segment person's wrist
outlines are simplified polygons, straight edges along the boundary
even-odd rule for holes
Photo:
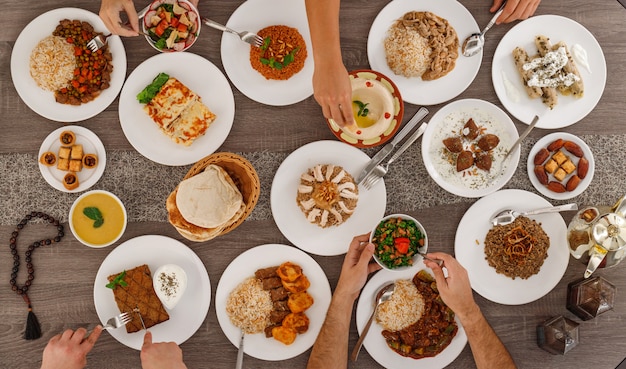
[[[481,319],[482,313],[479,306],[474,302],[456,312],[455,312],[461,322],[464,326],[473,324],[480,319]]]

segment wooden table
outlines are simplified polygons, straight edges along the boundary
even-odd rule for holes
[[[597,272],[618,287],[615,310],[583,323],[565,308],[567,284],[581,277],[585,266],[571,258],[568,268],[560,283],[546,296],[526,305],[508,306],[494,303],[475,294],[478,304],[521,368],[567,368],[578,367],[615,368],[626,355],[626,303],[624,266]],[[93,327],[98,321],[93,301],[93,282],[99,265],[113,248],[88,249],[73,238],[69,231],[62,243],[37,250],[33,259],[36,270],[35,284],[29,292],[43,329],[43,338],[28,342],[21,338],[26,316],[25,304],[10,289],[8,281],[11,267],[8,238],[19,217],[0,224],[0,231],[5,241],[0,259],[0,275],[4,285],[0,290],[0,368],[33,368],[39,365],[42,351],[49,338],[67,328]],[[617,1],[552,0],[541,3],[537,14],[558,14],[574,19],[592,32],[604,50],[608,72],[605,93],[597,106],[583,121],[562,130],[591,138],[614,137],[620,142],[626,133],[623,110],[626,99],[626,37],[623,31],[626,11]],[[17,95],[10,76],[10,55],[19,33],[36,16],[55,8],[76,7],[98,12],[98,1],[45,0],[34,2],[6,2],[0,17],[4,26],[0,41],[0,116],[2,131],[0,138],[1,158],[18,158],[27,162],[24,172],[37,171],[36,156],[42,140],[62,124],[47,120],[30,110]],[[233,87],[236,104],[235,125],[220,151],[245,153],[266,152],[286,154],[309,142],[334,138],[323,119],[320,109],[312,97],[291,106],[272,107],[253,102]],[[209,242],[194,244],[181,238],[164,218],[158,221],[138,222],[131,220],[121,242],[140,235],[159,234],[181,240],[192,247],[206,265],[213,287],[212,302],[220,275],[235,256],[254,246],[267,243],[289,243],[271,219],[250,219],[230,234]],[[348,69],[368,68],[366,42],[370,25],[386,1],[355,1],[343,0],[341,17],[343,57]],[[198,331],[182,347],[189,368],[226,368],[234,366],[237,350],[225,337],[217,322],[213,303],[207,317]],[[475,200],[455,198],[451,201],[418,209],[407,207],[406,212],[421,219],[429,233],[432,249],[452,253],[456,228],[463,214]],[[555,315],[564,315],[580,323],[581,344],[564,356],[548,354],[536,345],[536,325]],[[120,344],[105,332],[88,358],[90,368],[140,368],[139,352]],[[119,126],[117,98],[112,105],[94,118],[81,122],[100,137],[109,153],[134,152]],[[514,25],[499,25],[489,32],[481,70],[472,85],[457,98],[480,98],[501,106],[491,84],[491,62],[498,40]],[[207,27],[190,51],[204,56],[223,70],[220,57],[220,33]],[[155,54],[142,38],[124,39],[128,62],[127,76],[144,60]],[[200,12],[224,24],[241,1],[201,1]],[[278,362],[261,361],[246,355],[244,367],[281,368],[305,367],[309,351],[292,359]],[[325,257],[313,256],[326,272],[332,288],[336,285],[343,256]],[[489,19],[490,0],[468,0],[463,2],[482,27]],[[614,167],[624,156],[617,148],[617,157],[597,158],[598,173],[621,175],[623,168]],[[30,187],[17,173],[17,180],[2,178],[0,194],[13,196]],[[120,196],[141,196],[141,187],[150,185],[130,178],[132,186],[121,183],[114,189]],[[38,196],[48,196],[61,208],[67,208],[76,196],[64,197],[51,187]],[[468,345],[449,368],[475,367]],[[379,366],[364,350],[351,368],[374,368]],[[623,183],[604,195],[613,201],[625,194]],[[18,247],[23,254],[25,246],[41,230],[23,234]],[[30,196],[23,196],[23,213],[29,212],[33,200]],[[528,140],[535,141],[549,131],[535,129]],[[354,346],[358,336],[353,322],[350,333],[350,348]],[[419,107],[406,103],[406,115],[412,115]],[[526,172],[519,169],[516,175],[528,186]],[[601,194],[603,184],[594,181],[590,188]],[[265,180],[262,196],[267,198],[271,180]],[[59,216],[56,205],[41,210]],[[605,197],[594,195],[588,202],[605,201]],[[433,115],[444,104],[428,107]],[[26,274],[21,272],[17,282],[23,283]],[[141,202],[152,203],[154,198],[140,198]],[[526,126],[514,119],[519,131]],[[568,222],[573,214],[564,214]]]

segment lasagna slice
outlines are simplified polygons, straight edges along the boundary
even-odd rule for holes
[[[134,309],[138,308],[146,328],[149,328],[159,323],[169,320],[169,316],[153,288],[153,285],[150,268],[145,264],[126,271],[122,279],[126,285],[116,284],[113,289],[115,300],[120,312],[129,312],[132,317],[131,321],[125,325],[127,332],[132,333],[142,330],[142,326],[140,318]],[[113,282],[121,273],[107,277],[109,282]]]
[[[196,100],[182,112],[182,113],[171,125],[169,131],[170,135],[175,142],[188,146],[192,144],[195,139],[205,133],[211,123],[215,120],[215,116],[200,100]]]
[[[200,97],[178,80],[176,78],[170,77],[160,90],[150,102],[144,106],[144,109],[152,119],[161,129],[167,132],[170,126],[181,114],[185,109]]]

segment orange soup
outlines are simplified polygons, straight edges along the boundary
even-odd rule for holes
[[[106,246],[119,239],[125,228],[126,222],[126,215],[123,206],[116,198],[105,192],[88,193],[85,197],[79,199],[75,206],[71,219],[72,229],[76,237],[83,241],[91,246]]]

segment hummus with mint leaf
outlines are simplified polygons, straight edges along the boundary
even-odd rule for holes
[[[394,97],[391,91],[381,82],[375,79],[355,78],[351,77],[352,93],[352,108],[355,124],[343,127],[342,128],[345,134],[357,139],[366,140],[381,136],[384,132],[388,130],[395,116],[395,110]]]

